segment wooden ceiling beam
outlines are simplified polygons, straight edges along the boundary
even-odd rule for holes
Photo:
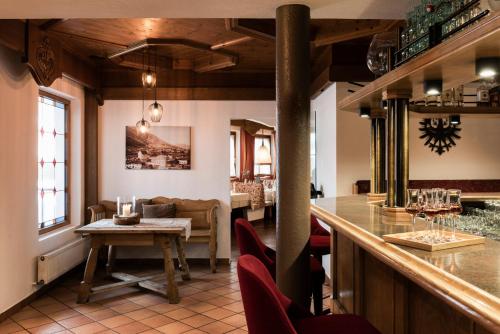
[[[25,23],[20,20],[11,19],[5,20],[0,20],[0,43],[6,47],[20,53],[24,53],[25,45],[24,41],[25,37]]]
[[[248,19],[227,18],[225,21],[226,30],[235,32],[251,37],[262,40],[274,42],[276,33],[275,21],[271,19]]]
[[[210,55],[199,58],[194,62],[194,66],[193,70],[198,73],[202,73],[221,69],[235,66],[237,63],[237,57],[232,57],[217,55]]]
[[[316,47],[338,43],[359,38],[372,36],[378,33],[389,31],[395,28],[404,21],[392,20],[382,21],[375,23],[370,23],[364,20],[352,22],[347,22],[343,24],[343,27],[331,32],[318,32],[312,43]]]
[[[223,72],[214,72],[198,73],[188,70],[161,70],[158,74],[158,83],[159,87],[237,87],[241,88],[248,87],[253,87],[274,88],[275,84],[275,73],[245,73]],[[103,87],[142,87],[141,75],[141,71],[123,68],[117,68],[112,70],[108,69],[104,69],[101,73],[102,83]]]
[[[157,90],[157,96],[158,100],[275,100],[275,88],[255,88],[251,87],[239,88],[230,87],[210,88],[188,88],[184,87],[178,88],[169,88],[159,87]],[[143,89],[140,87],[127,88],[109,87],[102,88],[103,100],[142,100]],[[153,97],[150,91],[145,99],[152,99]]]
[[[51,29],[63,23],[69,19],[48,19],[43,23],[39,25],[39,28],[42,30],[46,30]]]
[[[144,63],[143,65],[144,60],[143,55],[136,53],[129,53],[131,54],[126,54],[118,57],[112,58],[111,61],[118,65],[130,68],[142,70],[144,67]],[[173,60],[167,57],[161,56],[157,56],[157,60],[156,67],[159,69],[171,69],[173,66]],[[155,64],[149,64],[151,68]]]
[[[245,36],[243,37],[242,37],[230,40],[216,44],[212,45],[211,48],[212,50],[216,50],[229,47],[230,46],[232,46],[240,44],[253,40],[254,38],[249,36]]]

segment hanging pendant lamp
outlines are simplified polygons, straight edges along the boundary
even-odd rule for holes
[[[155,102],[150,105],[149,104],[148,110],[151,122],[157,123],[160,122],[163,114],[163,106],[159,103],[157,101],[157,85],[155,85],[154,90],[154,98]],[[155,51],[155,74],[157,71],[157,54]]]
[[[264,145],[264,140],[262,140],[262,144],[261,145],[258,149],[256,153],[256,163],[259,164],[271,164],[272,162],[271,155],[270,151],[268,147]],[[263,129],[262,132],[263,134]]]
[[[151,89],[156,87],[156,83],[157,79],[156,70],[154,71],[151,70],[149,64],[149,53],[148,56],[148,66],[147,70],[144,70],[144,55],[143,58],[143,70],[142,79],[143,87],[147,89]]]
[[[150,126],[149,122],[144,119],[145,99],[145,93],[146,87],[143,86],[142,99],[142,106],[141,113],[142,117],[141,118],[136,124],[136,128],[138,133],[141,134],[146,134],[149,130]],[[143,68],[145,67],[144,58],[143,56]]]

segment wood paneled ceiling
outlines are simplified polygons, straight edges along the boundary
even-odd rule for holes
[[[201,19],[128,18],[124,19],[67,19],[31,20],[54,39],[60,40],[65,49],[86,61],[94,64],[100,69],[101,88],[117,87],[141,87],[140,75],[144,57],[153,65],[156,52],[159,72],[158,87],[205,88],[209,87],[274,88],[275,54],[275,25],[273,19]],[[387,20],[312,19],[311,36],[311,62],[321,61],[320,57],[331,50],[336,50],[333,60],[355,59],[357,63],[348,65],[345,71],[353,71],[353,66],[359,66],[354,72],[370,75],[366,68],[365,61],[366,50],[372,36],[376,33],[394,29],[402,21]],[[337,66],[335,71],[342,71],[343,66]],[[119,54],[130,49],[136,50],[123,54]],[[336,78],[347,77],[341,74]],[[331,58],[328,66],[332,65]]]

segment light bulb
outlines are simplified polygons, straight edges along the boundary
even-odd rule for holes
[[[151,121],[155,123],[160,122],[162,117],[163,111],[163,106],[159,103],[156,100],[155,102],[150,105],[149,104],[148,110]]]
[[[425,93],[430,96],[435,96],[440,94],[440,91],[436,89],[430,89]]]
[[[480,77],[483,78],[490,78],[496,76],[496,71],[490,68],[486,68],[482,70],[481,70],[479,74]]]
[[[146,120],[142,119],[136,123],[136,126],[137,130],[140,134],[144,134],[148,132],[150,125]]]
[[[152,76],[149,72],[146,77],[146,82],[149,84],[151,84],[152,80]]]

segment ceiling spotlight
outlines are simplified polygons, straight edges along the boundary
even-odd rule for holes
[[[442,90],[442,80],[425,80],[424,83],[424,91],[427,96],[436,96],[441,94]]]
[[[500,58],[496,57],[487,57],[485,58],[480,58],[476,59],[475,65],[476,67],[476,75],[477,75],[482,78],[490,78],[494,77],[500,73]]]
[[[362,118],[370,118],[371,116],[371,109],[367,107],[361,107],[359,110],[359,116]]]
[[[449,118],[450,125],[451,124],[456,125],[460,124],[460,115],[451,115]]]
[[[380,105],[383,110],[387,110],[388,108],[388,104],[387,100],[381,100],[381,101]]]

